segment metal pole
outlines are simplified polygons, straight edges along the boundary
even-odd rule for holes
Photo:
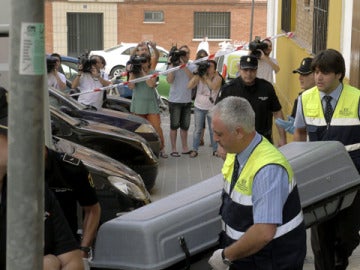
[[[253,32],[253,25],[254,9],[254,0],[252,0],[251,14],[250,25],[250,35],[249,39],[250,38],[249,42],[253,41],[252,40]]]
[[[10,48],[10,79],[9,98],[9,133],[8,192],[7,231],[7,269],[25,270],[42,269],[43,253],[44,195],[44,153],[43,109],[44,89],[45,52],[44,45],[44,0],[11,0]]]

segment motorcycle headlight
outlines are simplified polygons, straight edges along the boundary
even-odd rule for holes
[[[150,203],[150,194],[145,190],[140,189],[138,186],[117,176],[108,176],[108,179],[111,184],[121,192],[133,198],[138,200],[143,201],[147,204],[148,203]]]

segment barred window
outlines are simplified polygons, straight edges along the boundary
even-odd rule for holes
[[[163,22],[164,20],[164,15],[163,11],[144,11],[144,21],[147,22]]]
[[[200,39],[206,36],[210,39],[230,39],[230,26],[231,12],[194,12],[194,39]]]
[[[328,11],[329,1],[327,0],[314,0],[314,16],[313,25],[312,52],[315,54],[322,50],[326,49],[327,45],[328,15]]]
[[[282,6],[281,23],[281,29],[286,32],[290,32],[291,30],[291,0],[282,0]]]

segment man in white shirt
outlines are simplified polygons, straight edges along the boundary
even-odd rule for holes
[[[274,83],[274,72],[276,73],[275,74],[280,71],[280,68],[276,59],[272,57],[270,57],[270,55],[272,51],[272,43],[270,39],[265,39],[261,42],[267,44],[267,48],[263,50],[259,50],[261,54],[258,63],[257,77],[260,78],[264,79],[270,82],[270,83]]]
[[[67,88],[66,83],[66,79],[65,75],[60,72],[59,73],[59,69],[61,64],[61,57],[59,54],[55,53],[53,53],[52,55],[51,53],[50,59],[52,59],[55,61],[56,61],[54,69],[48,70],[48,86],[53,87],[60,90],[64,90]]]

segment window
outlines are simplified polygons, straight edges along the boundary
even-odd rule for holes
[[[327,38],[327,34],[328,8],[328,0],[314,0],[314,14],[313,25],[312,52],[315,54],[322,50],[326,49]]]
[[[281,24],[281,29],[286,32],[290,32],[291,30],[291,0],[282,0],[282,7]]]
[[[231,12],[194,12],[194,39],[201,39],[206,36],[210,39],[230,39],[230,26]]]
[[[163,22],[164,20],[164,16],[163,11],[145,11],[144,14],[144,21],[147,22]]]

